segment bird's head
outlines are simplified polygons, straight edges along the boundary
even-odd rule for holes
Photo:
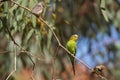
[[[78,40],[78,36],[79,35],[75,34],[71,36],[70,39],[71,40],[77,41]]]
[[[97,65],[99,66],[94,67],[100,71],[101,71],[106,68],[104,67],[106,66],[101,65]]]
[[[45,6],[45,2],[42,1],[40,2],[36,5],[40,8],[44,8]]]

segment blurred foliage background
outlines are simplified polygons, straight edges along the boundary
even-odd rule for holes
[[[106,22],[100,10],[100,0],[45,0],[46,6],[44,9],[43,13],[41,15],[42,18],[47,21],[49,25],[51,25],[60,40],[61,43],[65,46],[67,41],[71,35],[75,33],[79,35],[79,39],[77,42],[77,52],[76,57],[77,57],[82,60],[92,68],[99,64],[101,64],[105,65],[108,73],[106,73],[109,80],[119,80],[120,78],[120,62],[119,64],[120,58],[120,4],[120,0],[105,0],[106,11],[109,21],[110,22]],[[14,53],[13,43],[10,37],[6,28],[7,27],[9,28],[10,32],[14,38],[17,43],[22,46],[28,51],[35,56],[31,58],[33,59],[35,63],[34,78],[37,80],[51,80],[52,78],[53,77],[57,79],[64,80],[70,80],[71,76],[73,75],[72,72],[71,64],[65,51],[61,48],[57,49],[58,45],[52,33],[45,24],[40,21],[33,15],[29,12],[10,2],[5,1],[7,2],[1,2],[0,5],[0,74],[1,78],[0,80],[4,80],[9,73],[13,70],[14,56],[13,57]],[[20,48],[18,46],[17,48],[17,68],[16,72],[12,75],[10,80],[29,80],[32,72],[32,68],[33,64],[32,63],[27,55],[22,53]],[[41,1],[42,0],[14,0],[14,1],[27,8],[32,9],[37,3]],[[90,78],[86,79],[82,79],[85,80],[90,80]],[[35,58],[38,57],[40,58]]]

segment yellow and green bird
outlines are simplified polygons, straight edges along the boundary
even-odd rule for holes
[[[76,52],[76,46],[77,44],[76,43],[78,39],[78,35],[76,34],[75,34],[71,36],[66,45],[66,47],[74,56]],[[74,62],[74,57],[69,54],[69,55],[72,65],[74,75],[75,75]]]

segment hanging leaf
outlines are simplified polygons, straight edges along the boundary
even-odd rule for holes
[[[31,29],[28,33],[28,34],[26,37],[25,42],[26,44],[32,35],[34,31],[34,29]]]
[[[100,0],[100,8],[102,13],[104,17],[107,22],[109,21],[106,11],[105,4],[105,0]]]
[[[36,17],[34,16],[33,17],[32,15],[31,20],[34,28],[36,25]]]

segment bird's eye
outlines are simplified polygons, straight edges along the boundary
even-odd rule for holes
[[[98,71],[102,71],[102,69],[98,68]]]

